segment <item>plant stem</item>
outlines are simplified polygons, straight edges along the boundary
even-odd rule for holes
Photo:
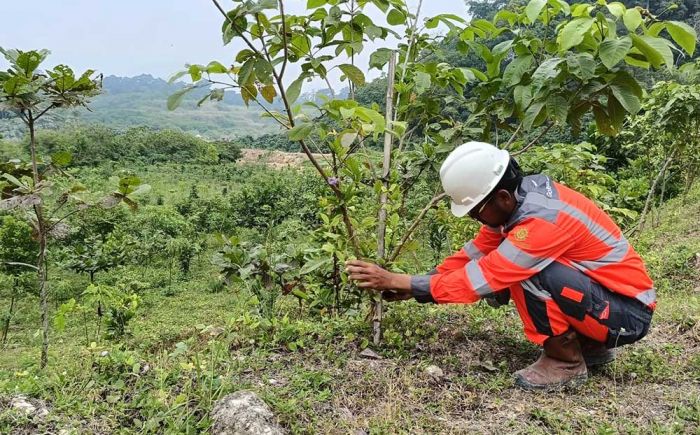
[[[377,231],[377,257],[380,262],[385,258],[386,244],[385,238],[386,232],[387,209],[389,182],[391,166],[391,156],[393,137],[391,133],[387,130],[384,137],[384,153],[382,177],[382,183],[383,187],[379,202],[379,209]],[[387,129],[393,117],[394,85],[395,76],[396,56],[393,52],[390,57],[388,65],[386,103],[386,112],[385,117],[387,124]],[[373,344],[379,345],[382,334],[381,325],[383,314],[382,297],[376,294],[373,298]]]
[[[388,259],[390,262],[395,260],[400,254],[404,246],[427,213],[427,212],[441,200],[447,195],[443,192],[433,197],[431,200],[424,208],[414,220],[405,233],[399,244],[394,250]]]
[[[39,287],[42,330],[42,344],[40,360],[40,366],[42,369],[46,367],[48,360],[48,348],[49,344],[48,329],[49,325],[48,318],[48,298],[46,260],[46,250],[47,240],[43,209],[43,204],[40,203],[33,206],[37,221],[36,225],[37,235],[39,243],[39,250],[37,258],[37,275]],[[35,119],[30,109],[26,114],[27,123],[30,133],[30,148],[32,164],[32,172],[34,188],[38,187],[40,181],[37,160],[35,126]]]
[[[654,194],[657,188],[657,186],[667,169],[672,162],[674,158],[675,154],[675,149],[671,154],[665,161],[661,169],[658,173],[653,182],[651,186],[646,199],[644,208],[640,216],[638,227],[637,227],[640,231],[644,229],[644,225],[646,216],[649,210],[652,200]]]

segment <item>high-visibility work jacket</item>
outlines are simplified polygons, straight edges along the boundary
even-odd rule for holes
[[[511,219],[501,228],[482,226],[476,237],[465,245],[460,251],[444,260],[431,275],[412,276],[411,283],[415,294],[428,297],[415,297],[423,301],[432,300],[438,303],[471,303],[522,282],[536,274],[554,261],[576,268],[603,286],[616,293],[637,299],[652,309],[656,306],[656,296],[653,284],[640,257],[628,242],[615,222],[592,201],[575,191],[553,181],[546,175],[532,175],[524,178],[515,195],[518,205]]]

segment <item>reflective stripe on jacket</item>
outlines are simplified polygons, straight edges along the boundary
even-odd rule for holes
[[[419,301],[433,300],[438,303],[470,303],[521,282],[536,274],[554,261],[574,267],[613,292],[637,299],[653,309],[656,303],[656,296],[652,282],[640,257],[628,242],[615,222],[592,201],[575,191],[553,181],[545,175],[525,176],[516,194],[518,206],[510,220],[500,230],[483,225],[475,238],[437,267],[434,274],[412,277],[412,286]]]

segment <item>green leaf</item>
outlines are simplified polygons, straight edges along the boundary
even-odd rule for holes
[[[59,151],[59,152],[52,154],[51,157],[52,164],[56,166],[63,167],[68,166],[72,160],[72,156],[70,152],[64,151]]]
[[[521,81],[523,74],[529,71],[534,59],[533,55],[528,55],[517,57],[506,66],[503,76],[503,82],[508,86],[512,86],[517,84]]]
[[[530,22],[534,23],[540,14],[543,8],[546,4],[547,0],[530,0],[525,9],[525,12]]]
[[[179,71],[169,78],[168,83],[171,84],[175,82],[182,77],[189,73],[188,71]]]
[[[237,74],[238,84],[242,86],[248,85],[253,83],[255,78],[253,73],[256,60],[255,58],[250,58],[243,64]]]
[[[357,67],[351,64],[340,64],[339,68],[355,85],[359,86],[363,86],[365,83],[365,77],[361,70]]]
[[[415,73],[414,81],[416,86],[416,93],[420,95],[428,89],[430,88],[431,84],[431,78],[430,74],[423,72],[419,71]]]
[[[327,0],[308,0],[307,3],[307,9],[312,9],[317,8],[323,6],[327,3]]]
[[[368,108],[362,107],[357,107],[355,110],[356,115],[360,118],[365,121],[371,122],[374,126],[374,130],[376,133],[380,133],[384,131],[386,127],[386,121],[384,116],[380,113],[374,110]]]
[[[559,72],[559,65],[565,60],[561,58],[550,58],[543,62],[534,73],[532,79],[534,86],[534,91],[535,95],[542,88],[558,76]]]
[[[194,89],[194,86],[189,85],[177,91],[168,97],[167,102],[167,106],[168,110],[174,110],[180,105],[182,100],[186,94]]]
[[[674,63],[674,60],[670,42],[663,38],[660,38],[648,36],[639,36],[650,47],[658,53],[660,54],[663,59],[663,62],[669,69],[673,67]]]
[[[565,25],[559,34],[558,39],[559,46],[561,51],[565,51],[580,44],[583,40],[585,35],[591,28],[595,20],[590,17],[582,17],[580,18],[576,18]]]
[[[303,124],[299,124],[294,127],[288,131],[288,137],[290,141],[300,141],[306,138],[313,130],[314,126],[310,123],[305,123]]]
[[[267,84],[271,84],[272,82],[273,67],[267,60],[260,58],[255,62],[255,71],[257,79],[261,82]]]
[[[548,115],[552,117],[557,123],[562,125],[566,123],[567,118],[568,106],[566,99],[561,96],[553,96],[547,99],[546,106]]]
[[[573,74],[580,79],[584,81],[587,81],[593,78],[595,74],[596,63],[593,57],[590,53],[580,53],[573,55],[570,52],[566,59],[569,72]]]
[[[533,126],[535,122],[540,116],[540,114],[545,107],[545,102],[536,102],[530,106],[527,110],[523,119],[523,126],[526,131],[530,130]]]
[[[593,112],[596,124],[598,131],[603,134],[609,136],[614,136],[617,132],[613,126],[611,117],[608,114],[602,107],[597,105],[593,107]]]
[[[626,11],[623,18],[623,21],[627,29],[631,32],[635,32],[637,28],[641,25],[642,21],[642,16],[637,8],[631,8]]]
[[[532,87],[528,85],[519,85],[514,88],[514,93],[513,95],[515,104],[520,111],[524,111],[529,105],[532,100]]]
[[[613,94],[617,100],[622,106],[625,110],[631,114],[636,114],[640,110],[641,106],[640,100],[633,93],[629,88],[622,86],[618,84],[611,84],[611,90]]]
[[[611,89],[616,98],[628,112],[634,114],[638,112],[640,107],[640,102],[643,97],[643,89],[635,78],[629,73],[621,70],[610,84]]]
[[[393,25],[400,25],[405,23],[406,21],[406,15],[401,11],[397,9],[391,9],[388,14],[387,16],[387,20],[388,24]]]
[[[308,274],[316,270],[325,265],[330,263],[331,259],[327,257],[310,261],[304,264],[299,273],[302,275]]]
[[[379,48],[374,52],[370,55],[369,64],[370,68],[374,68],[381,69],[387,64],[393,52],[393,50],[386,48]]]
[[[299,97],[301,93],[302,87],[304,81],[304,77],[300,77],[290,84],[286,91],[286,96],[288,101],[290,105],[294,103]]]
[[[614,16],[619,19],[620,18],[625,14],[626,8],[623,3],[617,2],[613,2],[606,5],[610,13]]]
[[[308,55],[310,51],[310,42],[308,37],[304,34],[296,33],[291,39],[291,48],[299,57]]]
[[[207,65],[206,70],[208,73],[213,74],[221,73],[225,73],[229,70],[224,65],[219,62],[215,61],[212,61]]]
[[[666,27],[667,30],[675,42],[686,51],[689,55],[693,55],[695,50],[697,38],[697,33],[694,28],[685,23],[676,21],[668,21]]]
[[[632,46],[632,40],[628,36],[618,39],[609,39],[602,42],[599,48],[599,56],[602,62],[608,69],[612,69],[616,65],[625,58]]]

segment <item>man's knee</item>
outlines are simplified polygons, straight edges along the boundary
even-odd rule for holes
[[[553,262],[541,271],[535,278],[535,285],[540,287],[540,289],[549,294],[554,301],[559,306],[563,313],[576,319],[581,320],[585,317],[586,313],[590,311],[592,306],[592,282],[585,274],[573,268],[557,262]]]

